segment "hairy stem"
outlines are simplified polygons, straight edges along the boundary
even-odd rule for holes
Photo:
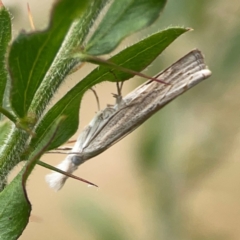
[[[6,185],[7,179],[7,177],[11,170],[22,160],[20,156],[25,149],[25,144],[30,134],[25,131],[20,129],[13,125],[12,129],[1,150],[0,157],[0,191],[2,191]]]

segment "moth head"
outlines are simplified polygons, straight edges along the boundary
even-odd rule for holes
[[[84,160],[82,156],[80,155],[75,155],[73,156],[72,156],[71,160],[74,165],[78,166],[82,164],[83,162],[84,164]]]

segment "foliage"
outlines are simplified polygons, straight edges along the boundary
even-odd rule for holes
[[[89,233],[96,239],[104,239],[110,222],[110,232],[114,229],[116,235],[125,239],[206,240],[240,239],[239,223],[240,219],[239,210],[239,185],[240,181],[239,172],[240,167],[239,156],[239,123],[240,119],[239,110],[239,95],[240,55],[238,50],[240,41],[239,1],[233,1],[229,5],[225,1],[189,0],[169,0],[162,17],[153,27],[154,29],[174,23],[190,26],[196,30],[178,40],[176,45],[168,50],[168,54],[163,54],[156,67],[155,72],[160,68],[164,67],[190,49],[196,46],[203,50],[208,64],[213,73],[211,79],[174,101],[148,121],[141,130],[131,138],[131,146],[123,146],[128,152],[126,160],[120,158],[126,154],[120,152],[120,156],[114,162],[115,169],[106,169],[114,175],[117,171],[120,176],[120,183],[108,185],[109,179],[98,173],[99,177],[103,178],[102,182],[109,187],[106,199],[104,194],[98,198],[99,193],[94,195],[97,199],[92,198],[92,193],[85,192],[85,204],[81,202],[83,198],[81,194],[72,192],[65,200],[66,211],[81,236],[83,229],[79,230],[79,222],[87,223]],[[146,30],[144,34],[150,33]],[[119,149],[115,148],[114,153]]]
[[[122,72],[113,66],[107,66],[99,61],[100,66],[94,70],[74,87],[53,106],[47,112],[46,109],[59,87],[69,74],[90,57],[108,53],[115,49],[124,37],[149,25],[157,19],[167,0],[130,0],[118,1],[113,1],[107,12],[89,39],[91,27],[103,8],[110,3],[106,0],[88,0],[84,1],[72,0],[70,5],[68,0],[59,0],[54,5],[51,12],[50,22],[47,28],[42,31],[27,32],[23,31],[10,43],[11,37],[11,18],[9,13],[0,1],[0,57],[1,61],[0,68],[1,83],[0,88],[0,112],[13,123],[0,125],[1,132],[5,132],[9,135],[1,134],[0,139],[3,144],[1,148],[0,159],[0,205],[4,206],[0,212],[0,239],[15,239],[19,236],[27,225],[31,210],[31,205],[28,199],[25,187],[27,179],[42,154],[49,149],[54,149],[69,139],[77,130],[79,123],[79,111],[82,97],[89,88],[103,81],[125,81],[134,76],[128,72]],[[157,32],[120,52],[107,61],[114,63],[119,66],[139,72],[146,68],[161,52],[179,36],[189,29],[175,27]],[[19,173],[10,184],[6,185],[8,173],[21,161],[25,161],[25,165]]]

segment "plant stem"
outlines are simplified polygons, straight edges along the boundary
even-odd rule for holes
[[[13,168],[22,160],[20,157],[21,153],[25,150],[25,144],[29,136],[29,133],[16,127],[17,126],[13,126],[13,127],[1,150],[0,157],[0,190],[1,192],[4,188],[6,184],[6,180],[8,175]]]
[[[14,123],[18,122],[17,121],[17,117],[15,116],[10,112],[4,108],[2,107],[0,107],[0,113],[1,113],[5,116],[11,121]]]

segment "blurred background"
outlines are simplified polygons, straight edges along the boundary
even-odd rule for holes
[[[204,53],[206,62],[213,74],[210,78],[175,100],[131,134],[105,152],[81,166],[75,174],[96,183],[100,188],[89,188],[83,183],[70,179],[60,192],[56,193],[48,187],[44,179],[49,170],[37,165],[27,184],[28,193],[33,209],[29,224],[20,239],[25,240],[55,239],[88,240],[126,240],[130,239],[145,240],[193,240],[236,240],[240,239],[240,115],[239,111],[240,101],[239,97],[240,87],[240,1],[209,0],[169,0],[164,11],[158,21],[149,28],[125,40],[118,51],[157,30],[172,26],[181,26],[190,27],[195,30],[185,34],[175,41],[147,70],[147,74],[154,75],[194,48],[198,48]],[[21,29],[30,30],[27,12],[27,1],[3,0],[4,4],[10,9],[13,17],[13,37],[16,37]],[[45,0],[40,1],[28,0],[37,30],[47,27],[50,11],[53,1]],[[97,111],[97,105],[93,93],[89,92],[84,97],[81,107],[81,121],[78,133],[71,139],[76,139],[80,131],[91,119]],[[54,102],[87,74],[95,66],[87,64],[80,71],[68,77]],[[104,83],[96,87],[102,108],[108,103],[114,103],[111,93],[116,91],[114,83]],[[42,160],[53,165],[60,163],[64,155],[44,155]],[[135,78],[124,85],[124,95],[144,81],[143,79]],[[15,172],[19,171],[21,166],[17,166]]]

